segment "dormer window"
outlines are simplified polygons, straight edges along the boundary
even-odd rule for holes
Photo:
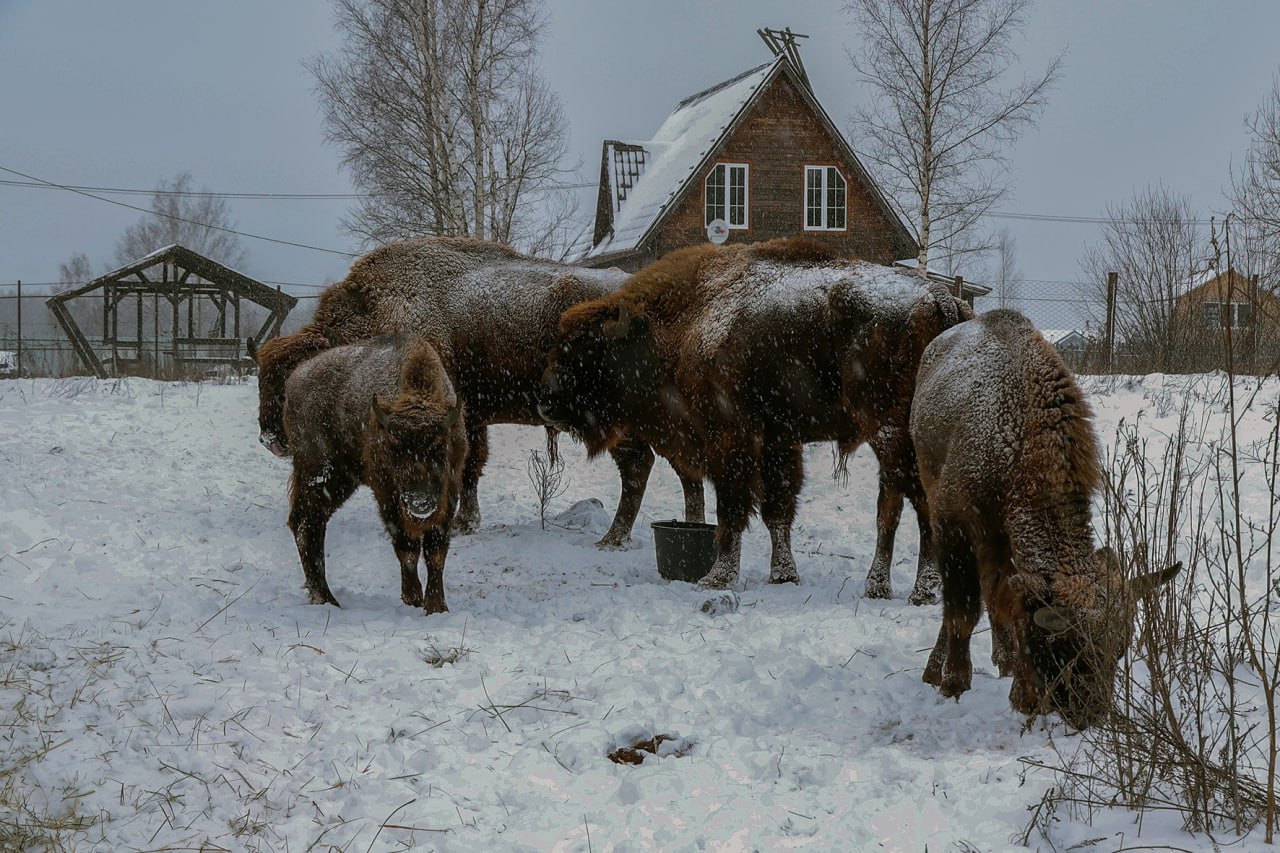
[[[847,186],[845,179],[837,168],[828,166],[805,166],[805,230],[846,230]]]
[[[748,227],[748,166],[744,164],[721,163],[714,166],[708,174],[705,183],[705,213],[704,224],[708,224],[717,219],[723,220],[730,229],[744,229]]]

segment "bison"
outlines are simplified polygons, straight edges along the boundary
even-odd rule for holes
[[[939,687],[943,696],[957,697],[971,686],[970,636],[985,602],[992,626],[994,654],[1002,675],[1014,675],[1009,699],[1015,710],[1029,714],[1053,710],[1078,729],[1095,723],[1110,707],[1114,674],[1130,640],[1136,599],[1175,576],[1181,564],[1125,582],[1111,549],[1094,549],[1090,505],[1103,477],[1088,403],[1063,360],[1024,316],[1014,311],[997,310],[961,324],[940,335],[927,347],[920,366],[910,422],[933,528],[943,595],[943,622],[924,673],[924,681]]]
[[[358,258],[346,278],[323,292],[312,322],[294,334],[273,339],[258,349],[260,441],[280,455],[290,452],[281,441],[280,409],[285,379],[299,363],[330,346],[403,330],[425,338],[436,350],[466,409],[469,447],[456,526],[462,532],[474,530],[480,520],[477,485],[488,456],[487,425],[497,423],[545,425],[537,410],[537,389],[560,314],[571,305],[603,295],[621,284],[626,274],[616,270],[590,270],[529,258],[499,244],[472,238],[433,237],[395,242]],[[649,447],[624,437],[609,448],[622,478],[620,499],[612,525],[598,544],[608,547],[620,546],[629,538],[655,458]],[[701,482],[684,480],[687,518],[700,521],[704,513]]]
[[[339,605],[326,582],[324,544],[328,520],[362,483],[370,487],[400,564],[402,601],[431,613],[447,611],[442,574],[468,446],[462,405],[431,344],[402,334],[329,349],[304,362],[286,380],[282,411],[284,430],[293,453],[288,524],[294,534],[311,603]],[[418,577],[419,556],[424,554],[427,570],[425,595]]]
[[[959,321],[967,309],[942,288],[926,286],[913,274],[845,257],[817,241],[790,238],[754,244],[696,247],[674,251],[639,272],[618,291],[572,307],[562,315],[543,381],[542,410],[548,421],[579,436],[594,455],[631,435],[655,448],[684,478],[710,478],[716,489],[718,557],[701,584],[721,588],[737,581],[741,534],[757,506],[773,541],[769,582],[798,580],[789,536],[803,477],[802,444],[834,439],[846,455],[863,442],[870,443],[882,468],[877,549],[869,583],[872,594],[887,595],[892,545],[904,493],[915,505],[925,547],[929,541],[928,511],[919,483],[909,433],[908,414],[919,356],[933,336]],[[912,601],[932,600],[936,577],[929,548],[922,547]]]

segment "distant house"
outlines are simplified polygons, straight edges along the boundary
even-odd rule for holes
[[[813,93],[790,31],[759,31],[774,53],[772,60],[682,99],[649,141],[607,140],[603,142],[596,213],[590,246],[581,252],[576,262],[595,267],[614,266],[633,272],[673,249],[707,242],[750,242],[804,234],[875,262],[886,264],[918,255],[917,244]],[[964,283],[963,295],[970,300],[990,289]]]
[[[1273,359],[1280,350],[1280,300],[1274,291],[1260,285],[1256,277],[1250,278],[1232,269],[1221,272],[1213,269],[1201,276],[1177,301],[1174,316],[1180,327],[1202,342],[1204,350],[1201,367],[1221,367],[1219,355],[1224,352],[1225,339],[1230,335],[1238,364],[1250,370],[1254,359]],[[1198,336],[1195,330],[1203,330]]]
[[[1041,334],[1073,368],[1078,368],[1083,362],[1093,342],[1089,336],[1079,330],[1069,329],[1040,329]]]

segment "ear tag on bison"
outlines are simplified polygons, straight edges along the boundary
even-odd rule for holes
[[[371,408],[381,426],[385,429],[388,427],[389,415],[382,407],[377,395],[373,395],[371,401]]]
[[[1072,618],[1074,614],[1069,608],[1058,606],[1044,606],[1036,610],[1033,615],[1033,620],[1036,625],[1052,634],[1063,634],[1073,629],[1074,623]]]
[[[618,319],[607,321],[603,324],[602,331],[607,338],[622,338],[626,336],[629,330],[630,324],[630,316],[625,302],[620,302],[619,306]]]

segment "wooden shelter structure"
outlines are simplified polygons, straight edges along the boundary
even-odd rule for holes
[[[121,374],[146,375],[154,378],[184,376],[218,366],[239,367],[248,365],[242,309],[245,300],[266,310],[266,317],[251,335],[258,346],[277,333],[298,299],[174,243],[77,288],[51,296],[46,303],[71,342],[78,357],[87,369],[100,378]],[[72,311],[70,306],[96,302],[93,317],[101,316],[101,335],[89,336],[76,319],[86,320],[85,310]]]

